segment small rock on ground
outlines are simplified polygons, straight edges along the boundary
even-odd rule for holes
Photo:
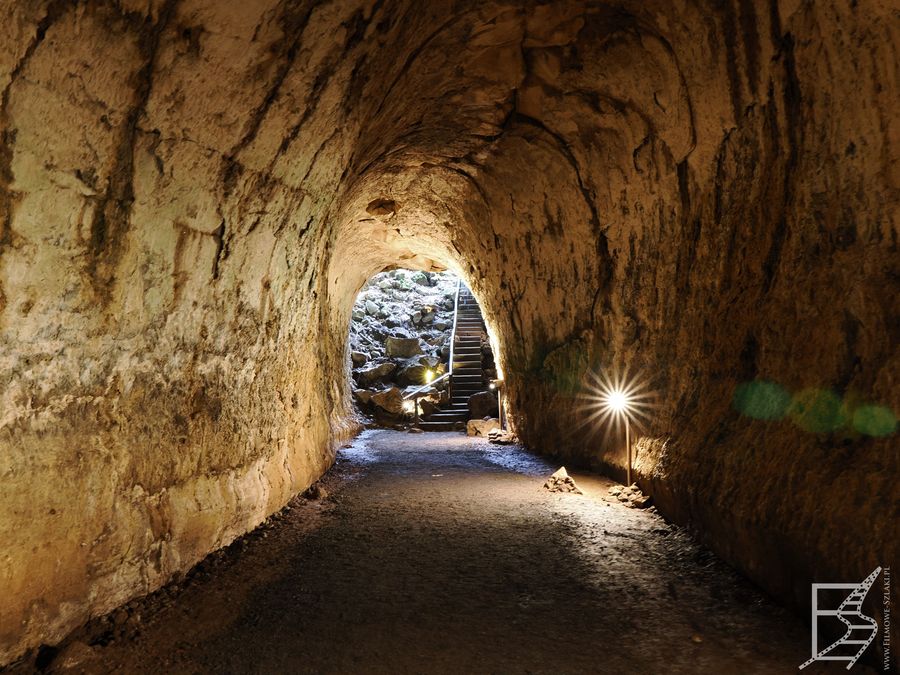
[[[574,481],[568,474],[564,466],[554,472],[544,484],[544,488],[551,492],[555,492],[579,494],[583,494]]]

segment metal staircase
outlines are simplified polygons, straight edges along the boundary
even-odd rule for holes
[[[468,420],[468,400],[471,395],[488,389],[483,380],[481,339],[484,329],[483,316],[476,300],[468,288],[460,284],[457,299],[451,350],[450,387],[450,401],[418,425],[425,431],[445,431],[452,430]]]

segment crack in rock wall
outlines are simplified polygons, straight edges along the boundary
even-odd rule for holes
[[[335,443],[353,432],[345,345],[353,300],[369,276],[388,268],[450,270],[465,277],[486,314],[516,431],[529,445],[616,473],[624,467],[620,445],[582,427],[577,396],[587,371],[627,364],[650,375],[661,402],[638,445],[638,480],[669,518],[690,524],[721,555],[786,602],[807,603],[810,579],[862,579],[875,566],[897,558],[896,436],[811,432],[789,422],[742,418],[730,405],[735,386],[756,379],[774,380],[793,393],[814,386],[898,410],[898,211],[896,10],[878,0],[835,6],[787,1],[514,3],[369,1],[216,3],[209,0],[89,0],[80,3],[4,0],[0,43],[0,456],[1,663],[157,586],[275,511],[329,467]]]

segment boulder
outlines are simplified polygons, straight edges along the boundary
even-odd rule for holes
[[[428,368],[416,362],[404,364],[398,371],[396,379],[399,386],[407,386],[422,385],[426,384],[425,379]]]
[[[388,356],[406,358],[422,354],[420,343],[418,338],[408,338],[388,337],[385,344],[386,348],[386,352]]]
[[[432,324],[434,329],[441,331],[449,330],[452,324],[445,320],[441,319],[437,319]]]
[[[495,429],[499,429],[500,427],[499,419],[495,418],[486,418],[484,419],[473,419],[468,421],[466,429],[468,436],[473,436],[487,438],[489,433]]]
[[[403,398],[400,389],[395,386],[390,388],[376,393],[371,396],[371,403],[378,408],[390,414],[399,414],[403,412]]]
[[[426,418],[439,410],[439,407],[437,403],[433,402],[427,398],[419,399],[420,412],[422,416]]]
[[[355,366],[360,366],[365,364],[368,359],[368,355],[362,352],[356,351],[351,351],[351,360]]]
[[[481,419],[485,417],[493,417],[499,414],[498,402],[496,393],[491,391],[487,391],[474,394],[469,398],[468,404],[470,419]]]
[[[414,339],[415,335],[409,330],[402,326],[391,330],[389,336],[390,337],[408,339]]]
[[[436,356],[429,355],[426,355],[419,357],[418,362],[419,364],[431,369],[436,369],[440,362]]]
[[[498,428],[491,430],[488,434],[488,439],[491,444],[506,445],[515,444],[517,441],[516,437],[510,432]]]
[[[353,392],[356,399],[361,405],[366,405],[370,402],[371,398],[375,392],[370,390],[362,389],[358,389]]]
[[[564,466],[552,474],[545,483],[543,487],[551,492],[558,492],[578,494],[583,494],[574,481],[568,474]]]
[[[380,311],[380,307],[374,302],[368,299],[365,303],[365,310],[368,315],[373,316],[377,315]]]
[[[354,372],[354,377],[360,386],[369,386],[378,382],[382,381],[392,375],[396,369],[396,364],[390,362],[386,362],[366,369],[362,369]]]

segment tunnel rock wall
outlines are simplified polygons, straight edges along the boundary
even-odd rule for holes
[[[0,536],[11,544],[0,553],[0,663],[156,586],[278,509],[331,464],[334,444],[353,429],[345,351],[350,307],[368,276],[393,267],[454,270],[466,279],[484,308],[505,380],[510,420],[528,446],[622,475],[622,443],[584,424],[585,373],[629,366],[650,378],[659,404],[637,445],[636,475],[667,516],[690,525],[721,555],[785,601],[807,602],[810,579],[861,578],[896,555],[896,439],[807,432],[789,421],[765,422],[741,417],[730,405],[736,385],[756,379],[775,380],[791,393],[814,386],[898,409],[896,159],[896,16],[889,3],[699,2],[249,2],[92,0],[85,2],[5,2],[0,53],[0,353],[4,375],[0,429]]]
[[[863,577],[896,556],[896,434],[877,438],[852,430],[849,418],[857,405],[876,404],[898,410],[898,313],[896,124],[888,112],[897,101],[896,21],[884,5],[844,7],[723,2],[714,12],[688,6],[674,14],[656,6],[587,14],[568,47],[526,50],[523,80],[505,131],[481,167],[467,220],[482,223],[481,245],[468,248],[462,257],[476,261],[473,283],[499,330],[509,406],[517,431],[528,444],[572,462],[590,465],[624,478],[624,440],[584,422],[587,371],[639,374],[655,394],[655,406],[637,444],[637,479],[667,516],[694,528],[704,541],[783,601],[805,607],[811,580]],[[732,406],[737,387],[756,380],[773,381],[795,398],[785,418],[771,422],[743,416]],[[831,428],[811,421],[812,407],[833,405],[845,421]]]
[[[898,515],[892,486],[898,474],[896,436],[874,437],[853,430],[848,419],[830,431],[809,423],[804,412],[769,421],[742,416],[732,403],[740,384],[769,380],[800,400],[837,401],[845,418],[867,402],[897,411],[897,180],[891,111],[896,102],[895,14],[882,2],[841,7],[795,3],[719,3],[555,3],[514,12],[495,5],[447,21],[439,32],[425,34],[407,71],[392,82],[392,96],[369,120],[370,135],[341,231],[345,251],[359,251],[373,269],[409,249],[426,250],[464,275],[476,294],[497,337],[511,419],[523,441],[537,449],[624,477],[623,440],[585,423],[586,373],[629,370],[647,381],[657,403],[637,443],[636,476],[667,516],[692,527],[705,542],[786,603],[806,606],[810,580],[860,577],[897,556],[896,538],[888,535]],[[365,217],[365,203],[374,195],[389,195],[397,208],[378,218]],[[438,86],[427,81],[438,72],[445,74]],[[448,100],[435,100],[435,86]]]
[[[339,118],[341,89],[316,79],[344,53],[343,26],[355,8],[283,8],[273,3],[4,3],[0,43],[0,288],[0,541],[0,664],[43,642],[53,643],[83,621],[153,589],[264,519],[318,477],[333,462],[333,444],[352,431],[328,372],[341,372],[344,339],[322,329],[321,309],[329,242],[325,222],[340,167],[340,150],[332,162],[313,165],[316,139]],[[291,96],[273,101],[273,89],[287,79]],[[302,51],[302,65],[288,72],[288,60]],[[288,162],[278,158],[292,142],[299,143]]]

